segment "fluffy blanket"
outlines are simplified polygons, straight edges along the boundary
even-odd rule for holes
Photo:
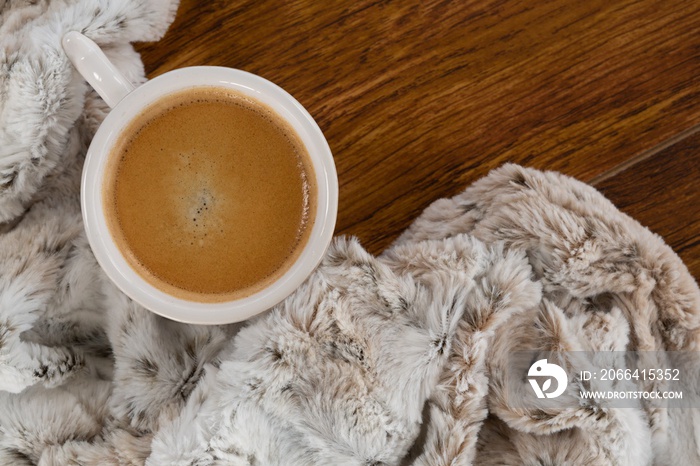
[[[174,16],[176,2],[165,0],[0,0],[0,459],[1,465],[519,465],[700,465],[700,417],[697,410],[663,409],[647,404],[618,409],[598,402],[548,409],[513,408],[507,394],[508,377],[506,355],[516,350],[699,350],[700,291],[684,265],[662,240],[616,209],[594,189],[565,176],[506,165],[454,197],[436,202],[380,257],[372,257],[355,239],[337,238],[314,274],[284,303],[242,325],[202,327],[171,322],[142,309],[118,291],[101,274],[83,234],[79,202],[79,178],[86,147],[108,108],[73,70],[59,46],[63,32],[77,29],[96,41],[132,81],[144,81],[143,67],[130,42],[158,39]]]

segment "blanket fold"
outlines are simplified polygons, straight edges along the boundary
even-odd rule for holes
[[[79,205],[80,175],[85,152],[108,108],[73,69],[59,46],[61,35],[75,29],[94,39],[134,84],[145,81],[143,67],[130,42],[161,38],[174,16],[177,1],[5,0],[0,6],[0,464],[5,465],[456,465],[682,465],[700,464],[700,414],[697,409],[671,409],[646,400],[625,408],[600,400],[579,401],[578,391],[600,386],[572,379],[558,401],[540,408],[516,402],[531,387],[524,375],[512,372],[512,355],[520,352],[547,355],[571,375],[615,351],[649,352],[639,367],[656,367],[667,351],[698,352],[700,319],[700,290],[685,265],[661,239],[621,212],[593,188],[568,177],[509,164],[495,170],[454,198],[435,201],[381,256],[371,256],[355,238],[336,238],[317,270],[285,302],[243,324],[204,327],[168,321],[140,307],[115,288],[97,266],[84,234]],[[639,380],[630,385],[637,390],[661,390],[660,381]],[[698,366],[686,375],[686,387],[700,387]],[[627,363],[611,359],[610,365],[624,370]]]

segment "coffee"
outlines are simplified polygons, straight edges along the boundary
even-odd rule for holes
[[[265,287],[284,274],[299,256],[310,235],[317,204],[317,188],[309,155],[293,129],[279,116],[264,105],[234,91],[212,87],[198,87],[167,96],[149,107],[130,123],[110,154],[103,194],[103,205],[109,229],[117,245],[133,269],[155,287],[175,297],[200,302],[221,302],[248,296]]]

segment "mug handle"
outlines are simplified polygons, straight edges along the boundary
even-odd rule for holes
[[[134,86],[116,69],[96,43],[77,31],[72,31],[65,34],[62,39],[62,46],[69,59],[77,70],[96,91],[108,105],[112,108],[129,93],[134,90]]]

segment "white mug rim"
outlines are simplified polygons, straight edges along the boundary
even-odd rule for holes
[[[81,204],[87,239],[99,264],[111,281],[129,297],[152,312],[176,321],[199,324],[221,324],[242,321],[268,309],[279,303],[303,283],[320,262],[331,241],[336,221],[338,197],[338,180],[333,157],[327,142],[316,122],[298,101],[280,87],[262,77],[238,69],[213,66],[197,66],[173,70],[148,81],[125,96],[107,115],[95,135],[88,150],[83,170],[81,186]],[[310,235],[298,258],[283,275],[267,286],[249,296],[224,302],[204,302],[187,300],[170,295],[152,285],[131,267],[117,246],[107,225],[102,202],[102,192],[108,156],[119,135],[137,115],[154,102],[171,93],[202,86],[221,87],[234,90],[262,103],[276,112],[292,127],[307,148],[315,174],[318,190],[316,215]]]

